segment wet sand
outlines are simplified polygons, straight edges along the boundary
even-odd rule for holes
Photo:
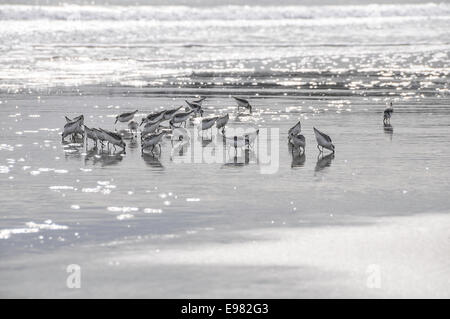
[[[79,298],[84,297],[167,298],[232,298],[238,296],[244,298],[297,298],[301,297],[342,298],[350,297],[363,298],[448,298],[450,294],[448,251],[450,247],[448,228],[449,218],[447,214],[430,214],[405,217],[386,217],[358,226],[332,226],[307,228],[275,227],[223,235],[235,237],[235,242],[219,243],[214,244],[189,240],[180,247],[173,247],[162,241],[157,245],[147,240],[125,243],[112,243],[101,249],[95,246],[67,247],[55,253],[45,253],[34,257],[32,265],[24,263],[22,258],[1,261],[0,296],[5,297],[60,297]],[[68,289],[65,285],[65,267],[75,261],[81,261],[81,289]],[[369,277],[379,271],[379,281],[374,284]]]

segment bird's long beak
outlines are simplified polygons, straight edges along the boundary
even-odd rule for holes
[[[114,124],[116,124],[118,120],[118,118],[117,116]]]

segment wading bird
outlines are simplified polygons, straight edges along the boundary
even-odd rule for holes
[[[393,103],[391,101],[389,106],[384,110],[383,117],[383,123],[386,124],[390,124],[390,119],[394,111],[393,107]]]
[[[124,122],[128,122],[132,120],[137,112],[138,112],[138,110],[134,110],[136,111],[123,113],[117,116],[116,115],[115,125],[118,121],[124,123]]]
[[[323,153],[323,150],[324,148],[329,150],[333,152],[334,153],[335,151],[335,147],[332,142],[331,138],[327,135],[323,133],[315,128],[313,128],[314,130],[315,136],[318,144],[317,147],[319,149],[320,153]],[[319,148],[322,147],[322,149]]]
[[[238,112],[241,107],[245,109],[248,109],[250,114],[252,113],[252,107],[248,101],[242,98],[236,97],[233,96],[233,97],[236,101],[238,106]]]
[[[221,117],[218,117],[216,121],[216,126],[218,130],[222,129],[222,133],[226,132],[225,131],[225,127],[229,120],[229,115],[227,112],[227,114]]]

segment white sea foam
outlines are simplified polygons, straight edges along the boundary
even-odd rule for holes
[[[432,3],[424,4],[405,4],[401,5],[393,4],[354,5],[342,6],[336,5],[314,6],[225,6],[202,7],[182,6],[101,6],[92,5],[88,6],[70,5],[56,6],[0,5],[0,20],[67,20],[71,21],[78,20],[145,20],[168,21],[190,20],[194,21],[217,20],[269,20],[292,19],[336,18],[362,17],[425,16],[450,16],[450,5],[445,3],[438,4]]]
[[[145,208],[144,211],[144,213],[149,214],[160,214],[162,213],[162,209],[161,209]]]
[[[17,228],[13,229],[6,229],[0,230],[0,239],[8,239],[13,234],[17,234],[32,233],[40,231],[38,230],[40,229],[32,228]]]
[[[7,144],[0,144],[0,150],[14,151],[14,147],[11,146]]]
[[[75,188],[72,186],[66,186],[62,185],[64,186],[50,186],[49,189],[57,191],[60,190],[72,190]]]
[[[6,229],[0,230],[0,239],[6,239],[10,238],[10,236],[14,234],[18,234],[35,233],[40,231],[41,230],[63,230],[68,229],[68,226],[55,224],[55,223],[50,220],[46,220],[45,222],[41,224],[37,223],[31,221],[26,223],[27,228],[18,228]]]
[[[9,173],[10,170],[9,169],[7,166],[0,166],[0,174],[5,174]]]
[[[112,207],[107,207],[107,210],[113,212],[121,212],[125,213],[130,212],[135,212],[139,210],[139,208],[135,207],[116,207],[110,206]]]

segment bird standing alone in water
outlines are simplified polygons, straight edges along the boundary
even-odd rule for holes
[[[394,111],[393,107],[393,103],[391,101],[389,106],[384,110],[383,119],[383,123],[386,124],[390,124],[390,120],[391,116]]]
[[[324,148],[329,150],[333,152],[334,154],[335,150],[335,146],[334,146],[330,137],[324,133],[320,131],[313,127],[315,135],[318,144],[317,147],[322,154]],[[322,149],[319,148],[322,147]]]

